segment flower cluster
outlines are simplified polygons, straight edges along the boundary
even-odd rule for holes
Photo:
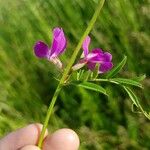
[[[93,49],[90,53],[89,50],[89,45],[91,40],[89,36],[87,36],[84,41],[82,46],[84,55],[84,58],[80,60],[77,64],[73,66],[73,70],[79,69],[80,68],[84,66],[84,65],[88,65],[87,66],[92,72],[95,68],[96,64],[100,65],[99,66],[99,73],[104,73],[110,70],[113,66],[112,61],[111,63],[112,57],[112,55],[111,54],[107,52],[103,52],[102,49],[98,48]]]
[[[102,49],[98,48],[93,49],[90,53],[89,50],[89,45],[91,40],[89,36],[87,36],[84,41],[82,45],[82,46],[84,57],[79,60],[79,62],[72,67],[72,71],[73,69],[74,71],[79,69],[86,65],[89,70],[93,71],[97,63],[99,66],[99,73],[104,73],[110,70],[113,66],[112,60],[112,56],[111,54],[107,52],[103,52]],[[57,67],[62,68],[62,63],[59,59],[58,56],[64,52],[66,48],[67,44],[67,41],[62,28],[58,28],[58,27],[53,29],[53,40],[50,48],[48,45],[41,41],[36,42],[36,43],[34,46],[34,51],[36,56],[40,58],[45,58],[49,60],[50,62],[54,63]]]

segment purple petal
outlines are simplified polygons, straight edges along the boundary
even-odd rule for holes
[[[94,60],[96,60],[94,59],[98,57],[98,54],[94,53],[89,53],[86,57],[87,61]]]
[[[67,41],[63,31],[62,28],[57,28],[59,27],[55,28],[54,27],[53,34],[53,40],[51,48],[50,57],[52,56],[55,57],[59,55],[64,52],[65,49],[67,44]]]
[[[44,42],[40,41],[38,41],[34,46],[34,52],[37,57],[41,58],[45,58],[47,55],[48,51],[48,47]]]
[[[92,53],[103,54],[103,53],[102,49],[98,48],[96,48],[91,51]]]
[[[84,41],[82,45],[82,46],[84,53],[85,58],[88,54],[89,52],[89,49],[88,48],[91,40],[89,36],[87,36]]]
[[[94,56],[89,58],[91,59],[87,59],[91,62],[94,63],[100,63],[104,61],[104,56],[103,51],[99,48],[95,48],[97,49],[93,49],[90,54],[87,55],[91,55],[91,54]]]
[[[88,62],[87,65],[90,70],[93,71],[96,65],[96,63]]]
[[[97,63],[110,62],[112,59],[112,55],[111,54],[107,52],[103,53],[103,51],[102,50],[97,48],[97,49],[92,50],[91,54],[92,53],[93,54],[98,54],[96,56],[91,58],[89,61],[95,63],[93,62]]]
[[[104,73],[110,70],[110,68],[111,70],[113,66],[112,62],[105,62],[101,64],[99,69],[100,73]]]
[[[106,62],[110,62],[112,59],[112,55],[110,53],[106,52],[105,51],[104,56]]]

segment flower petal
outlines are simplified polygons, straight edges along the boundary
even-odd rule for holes
[[[88,68],[92,71],[95,69],[96,63],[88,62],[87,64]]]
[[[87,57],[90,62],[95,63],[100,63],[104,61],[104,56],[103,51],[99,48],[95,48],[97,49],[94,49],[90,52],[92,53],[89,53]],[[89,57],[90,55],[94,57]]]
[[[106,62],[110,62],[112,59],[112,55],[110,53],[106,52],[105,51],[104,56]]]
[[[110,70],[110,68],[111,70],[113,66],[112,62],[105,62],[101,64],[99,70],[100,73],[104,73]]]
[[[89,49],[88,48],[91,40],[89,36],[87,36],[84,41],[82,45],[82,46],[84,53],[85,58],[88,54],[89,52]]]
[[[41,58],[45,58],[47,55],[49,49],[48,48],[47,44],[43,43],[45,42],[39,41],[34,45],[34,52],[37,57]]]
[[[95,48],[90,52],[95,53],[96,53],[100,55],[104,53],[103,52],[101,48]]]
[[[95,60],[96,57],[98,57],[98,54],[94,53],[89,53],[86,58],[88,60],[86,61]]]
[[[56,27],[55,29],[54,27],[53,34],[53,40],[51,48],[50,56],[55,57],[59,55],[64,52],[65,49],[67,44],[67,41],[62,28],[60,28]]]

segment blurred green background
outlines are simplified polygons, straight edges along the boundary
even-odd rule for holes
[[[38,60],[33,53],[33,46],[36,41],[40,39],[50,44],[52,37],[52,28],[58,26],[63,28],[68,38],[68,47],[66,52],[61,59],[67,64],[72,53],[94,12],[98,0],[18,0],[0,0],[0,137],[4,136],[8,132],[32,122],[43,122],[45,114],[51,98],[58,83],[57,81],[53,79],[52,74],[58,74],[53,65],[45,60]],[[49,130],[53,131],[59,128],[68,127],[73,129],[79,134],[81,142],[80,150],[99,150],[103,149],[134,150],[146,150],[150,149],[150,122],[144,116],[131,111],[131,102],[125,92],[116,86],[108,84],[103,84],[109,94],[109,98],[97,93],[71,86],[65,87],[61,92],[54,110],[54,114],[51,119],[49,125]],[[146,109],[150,109],[150,67],[149,63],[150,57],[150,24],[150,0],[107,0],[101,14],[90,35],[92,39],[91,47],[100,47],[113,53],[113,60],[114,64],[120,62],[124,55],[128,55],[128,62],[124,69],[119,76],[126,77],[134,77],[145,73],[147,77],[144,81],[144,90],[135,89],[141,99],[141,103]]]

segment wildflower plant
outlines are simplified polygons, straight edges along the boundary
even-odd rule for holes
[[[144,88],[140,82],[145,79],[145,75],[144,75],[130,79],[122,78],[114,78],[123,68],[127,61],[127,56],[124,56],[122,60],[115,66],[112,61],[113,60],[112,53],[106,52],[100,48],[95,48],[90,51],[89,49],[89,45],[91,41],[89,34],[104,4],[105,0],[100,0],[98,4],[97,8],[91,20],[90,21],[88,26],[80,40],[71,57],[66,67],[64,68],[65,65],[62,63],[58,57],[65,52],[67,45],[67,41],[64,32],[62,28],[57,27],[53,29],[53,38],[52,43],[50,47],[48,45],[41,41],[36,42],[34,46],[34,51],[35,55],[39,58],[44,58],[53,63],[57,67],[62,70],[62,76],[59,80],[59,83],[55,91],[46,115],[42,131],[39,139],[38,146],[42,148],[42,144],[45,132],[56,101],[59,94],[62,88],[70,84],[84,88],[90,90],[101,93],[109,97],[109,96],[105,88],[100,85],[101,82],[106,82],[116,84],[125,90],[131,100],[133,104],[132,110],[135,111],[134,106],[136,106],[139,112],[143,113],[150,120],[150,113],[146,112],[140,104],[138,98],[131,88],[131,86],[135,87]],[[82,52],[81,58],[77,61],[77,56],[80,51]],[[104,74],[104,76],[101,75]]]

